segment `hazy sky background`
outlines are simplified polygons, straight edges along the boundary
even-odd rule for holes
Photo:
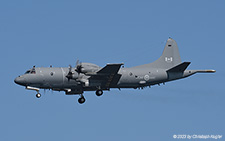
[[[136,1],[132,0],[115,0],[111,1],[101,0],[66,0],[62,1],[54,0],[9,0],[0,2],[0,59],[1,67],[0,72],[1,76],[0,115],[0,141],[38,141],[42,140],[67,141],[88,141],[92,140],[113,141],[127,141],[173,140],[173,134],[222,135],[225,140],[225,92],[224,80],[225,76],[224,56],[225,52],[225,1],[221,0],[214,1],[210,0],[159,0],[155,1],[143,0]],[[86,103],[82,105],[78,104],[77,100],[80,96],[67,96],[62,92],[40,91],[43,95],[39,100],[35,96],[36,92],[27,90],[15,84],[13,80],[34,65],[48,67],[52,65],[56,67],[66,67],[70,64],[75,66],[77,58],[83,62],[91,62],[103,67],[107,63],[125,63],[125,67],[130,67],[151,62],[160,57],[166,41],[170,37],[176,40],[179,47],[182,61],[192,61],[188,69],[214,69],[218,71],[214,74],[197,74],[185,79],[167,83],[161,86],[155,86],[143,90],[125,89],[119,90],[113,89],[109,92],[105,92],[103,96],[97,97],[94,92],[85,92]]]

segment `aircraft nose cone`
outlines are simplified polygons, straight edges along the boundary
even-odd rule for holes
[[[22,77],[17,77],[14,81],[15,83],[21,85],[25,85],[26,82],[24,78]]]

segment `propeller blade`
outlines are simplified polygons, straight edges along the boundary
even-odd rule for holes
[[[76,62],[76,68],[79,63],[79,58]]]
[[[66,76],[69,82],[70,80],[71,79],[73,74],[72,71],[72,66],[70,64],[68,70],[69,68],[69,70],[68,74]]]
[[[79,75],[82,71],[81,72],[82,67],[82,63],[78,60],[77,59],[76,64],[75,70]]]
[[[69,72],[73,71],[72,70],[72,66],[70,64],[69,66]]]

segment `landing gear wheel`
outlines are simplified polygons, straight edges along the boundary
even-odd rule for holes
[[[101,90],[97,90],[96,93],[97,96],[101,96],[103,93],[103,91]]]
[[[80,97],[78,100],[79,103],[82,104],[85,102],[85,98],[84,97]]]
[[[41,96],[40,92],[39,94],[38,92],[36,95],[37,98],[40,98]]]

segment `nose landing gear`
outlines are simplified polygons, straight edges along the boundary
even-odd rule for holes
[[[40,89],[39,88],[27,86],[26,89],[31,90],[35,90],[37,92],[36,97],[39,98],[41,97],[41,94],[39,92]]]
[[[41,96],[40,92],[39,94],[38,92],[36,95],[37,98],[40,98]]]

